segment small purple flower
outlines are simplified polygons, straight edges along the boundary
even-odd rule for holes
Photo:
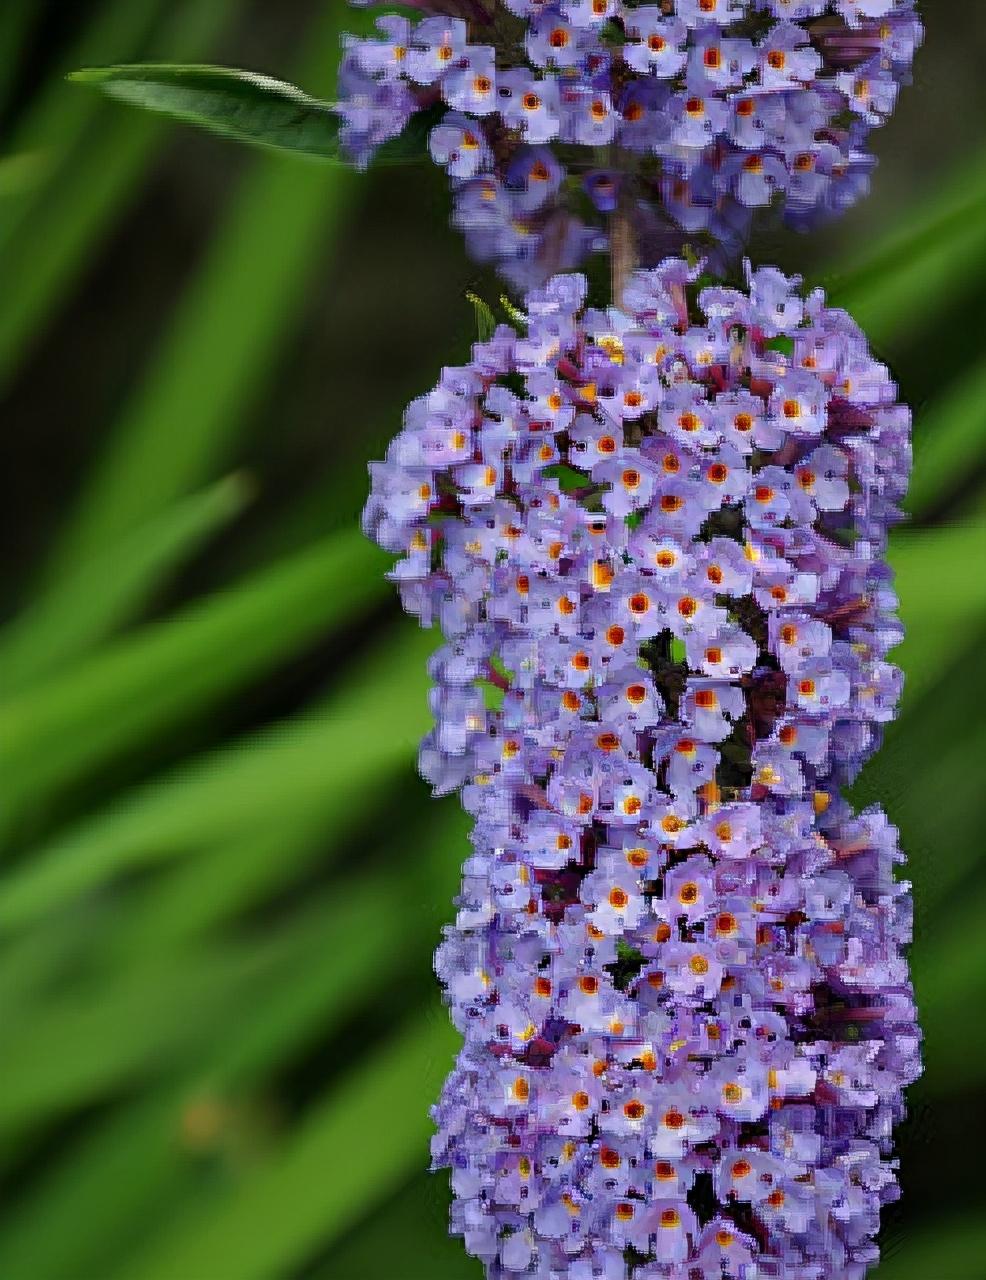
[[[635,9],[627,14],[625,27],[627,40],[623,55],[626,62],[635,71],[665,79],[672,79],[684,68],[688,56],[684,50],[688,30],[681,22],[667,18],[663,10],[656,4]]]
[[[471,46],[458,57],[442,79],[442,91],[444,99],[452,109],[481,119],[497,109],[497,78],[494,48],[486,46]]]
[[[545,143],[557,136],[559,131],[559,92],[557,83],[552,80],[543,80],[521,69],[502,72],[498,86],[500,112],[506,125],[519,131],[528,143]]]
[[[410,47],[406,54],[407,73],[414,82],[423,85],[430,85],[452,68],[457,58],[465,52],[467,43],[467,25],[462,19],[424,18],[414,27]]]
[[[759,80],[763,89],[773,92],[806,84],[814,80],[821,66],[822,58],[810,45],[807,31],[793,23],[783,22],[772,29],[758,47],[757,58]]]
[[[418,21],[388,15],[379,19],[377,36],[347,40],[339,103],[342,142],[362,166],[379,146],[400,134],[414,112],[444,107],[471,120],[488,147],[473,174],[449,167],[453,185],[483,173],[498,194],[496,218],[475,219],[468,192],[457,187],[456,225],[464,226],[471,254],[493,262],[518,289],[528,289],[609,244],[605,222],[618,209],[631,228],[644,266],[656,261],[670,246],[698,236],[713,268],[739,256],[756,209],[777,202],[794,225],[804,226],[820,214],[838,214],[866,191],[872,162],[867,150],[869,132],[889,119],[922,33],[911,0],[682,0],[674,6],[599,0],[415,0]],[[554,164],[565,171],[538,205],[511,178],[519,152],[530,146],[557,148]],[[597,177],[601,147],[610,152],[619,187]],[[594,197],[588,209],[577,193],[582,187]],[[514,17],[499,21],[500,4]]]
[[[904,954],[911,927],[907,884],[896,880],[897,836],[879,809],[854,814],[839,792],[873,751],[900,695],[900,676],[886,656],[901,635],[885,552],[906,481],[907,413],[852,320],[774,269],[748,270],[748,289],[696,288],[696,267],[672,259],[629,280],[625,310],[585,311],[586,280],[558,275],[525,298],[522,334],[502,325],[463,368],[447,368],[433,392],[414,402],[385,462],[372,464],[366,529],[399,558],[393,574],[408,610],[446,637],[431,663],[435,727],[422,745],[420,768],[439,790],[458,789],[475,825],[460,896],[434,963],[464,1046],[435,1111],[434,1165],[452,1169],[452,1226],[493,1279],[632,1280],[668,1280],[763,1274],[848,1280],[872,1265],[881,1206],[897,1193],[887,1139],[904,1112],[903,1089],[920,1073],[920,1040]],[[701,1221],[691,1204],[702,1179]]]
[[[468,118],[450,113],[431,133],[429,141],[430,151],[433,159],[447,169],[450,175],[457,178],[471,178],[486,167],[490,157],[489,149],[484,136],[479,132]]]

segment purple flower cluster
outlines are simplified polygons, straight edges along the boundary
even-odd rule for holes
[[[455,220],[465,231],[473,257],[497,262],[508,278],[525,287],[577,264],[589,249],[607,247],[601,224],[618,207],[636,227],[644,266],[659,260],[684,234],[724,256],[742,246],[753,210],[783,198],[788,219],[799,224],[818,213],[842,211],[866,189],[872,161],[866,149],[869,132],[889,117],[923,31],[911,0],[678,0],[639,5],[619,0],[416,0],[420,21],[389,15],[378,19],[378,38],[349,40],[341,73],[342,140],[362,163],[417,112],[431,108],[437,120],[430,137],[432,157],[448,171],[455,191]]]
[[[919,1034],[903,950],[910,933],[910,904],[894,830],[878,808],[855,815],[840,795],[894,714],[901,678],[885,656],[902,635],[885,550],[909,469],[909,414],[853,320],[775,269],[747,270],[748,288],[704,287],[684,260],[632,275],[620,310],[584,310],[585,279],[560,275],[526,298],[526,326],[502,326],[408,410],[405,426],[373,473],[365,528],[400,558],[393,573],[407,609],[446,637],[432,663],[435,728],[423,745],[420,768],[439,790],[459,789],[475,824],[455,920],[435,959],[464,1046],[436,1111],[435,1165],[452,1169],[454,1229],[495,1280],[861,1280],[875,1259],[880,1207],[898,1194],[889,1139],[903,1111],[902,1088],[919,1074]],[[592,6],[569,5],[574,25]]]

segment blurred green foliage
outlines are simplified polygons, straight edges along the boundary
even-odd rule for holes
[[[64,84],[70,68],[154,58],[254,66],[330,95],[341,27],[359,21],[336,0],[78,0],[4,0],[0,13],[0,380],[6,422],[0,648],[0,1177],[0,1277],[22,1280],[466,1280],[478,1270],[446,1236],[447,1184],[426,1174],[429,1106],[456,1049],[428,961],[457,884],[468,828],[454,800],[432,801],[413,771],[416,740],[427,725],[425,658],[434,641],[398,615],[379,556],[355,530],[368,459],[381,454],[407,400],[466,352],[477,319],[468,291],[493,299],[497,282],[471,268],[446,223],[444,181],[426,168],[358,176],[237,149],[161,125]],[[880,1280],[980,1280],[986,1270],[978,1145],[986,1057],[980,1012],[986,991],[980,823],[986,621],[986,383],[980,310],[986,263],[986,156],[982,149],[981,21],[944,0],[928,12],[928,45],[886,137],[873,199],[814,241],[774,231],[753,252],[825,283],[864,325],[917,409],[912,519],[893,544],[907,638],[898,655],[909,677],[901,718],[854,790],[857,801],[885,803],[910,852],[917,921],[912,963],[927,1036],[926,1067],[899,1140],[905,1200],[886,1215]]]

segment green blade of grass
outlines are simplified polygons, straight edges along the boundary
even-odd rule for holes
[[[41,182],[49,163],[48,158],[44,152],[34,151],[0,156],[0,202],[23,195],[25,191],[35,189]]]
[[[981,807],[978,789],[970,780],[970,763],[986,756],[986,728],[955,709],[969,706],[969,688],[962,671],[958,668],[951,681],[946,682],[930,705],[895,726],[878,754],[869,762],[849,795],[858,808],[874,804],[884,807],[900,830],[901,842],[910,862],[909,872],[916,882],[915,904],[919,925],[950,899],[959,885],[974,870],[978,856],[978,824]],[[948,743],[928,761],[927,742]]]
[[[134,967],[116,984],[101,983],[72,992],[68,997],[49,1001],[8,1022],[3,1034],[4,1088],[0,1093],[0,1133],[16,1132],[42,1118],[51,1119],[146,1074],[168,1071],[181,1048],[213,1030],[217,1017],[239,991],[248,992],[262,982],[272,962],[272,946],[251,941],[250,946],[219,950],[211,955],[193,952]]]
[[[156,1221],[154,1213],[171,1204],[190,1180],[194,1185],[201,1172],[192,1152],[181,1148],[181,1115],[184,1096],[170,1089],[149,1092],[113,1114],[75,1146],[71,1158],[48,1167],[34,1193],[6,1223],[0,1239],[0,1265],[7,1276],[31,1276],[33,1280],[64,1280],[68,1277],[107,1275],[107,1259],[133,1246]]]
[[[303,1273],[308,1280],[393,1280],[393,1254],[378,1247],[381,1239],[401,1241],[402,1270],[400,1280],[482,1280],[485,1270],[481,1262],[467,1254],[462,1239],[449,1234],[449,1199],[448,1176],[444,1172],[437,1175],[422,1170],[408,1180],[386,1203],[374,1206],[371,1212],[352,1224],[345,1237],[314,1266]]]
[[[72,164],[56,173],[54,183],[43,185],[44,199],[22,220],[5,245],[2,260],[6,303],[0,311],[0,386],[7,382],[55,307],[73,285],[127,197],[134,192],[137,177],[152,155],[153,143],[164,135],[155,122],[136,115],[108,120],[93,138],[73,152]],[[167,31],[160,35],[163,45],[191,58],[211,44],[240,0],[210,0],[210,4],[185,4],[174,15]]]
[[[358,1062],[349,1076],[268,1163],[245,1177],[236,1189],[196,1206],[168,1231],[168,1242],[151,1240],[146,1250],[129,1261],[113,1280],[175,1280],[176,1276],[207,1277],[211,1280],[271,1280],[291,1273],[314,1248],[329,1245],[356,1216],[403,1184],[410,1170],[427,1163],[430,1127],[427,1109],[450,1062],[458,1041],[443,1010],[430,1011],[407,1026],[370,1060]],[[310,1194],[340,1158],[345,1158],[345,1177],[334,1182],[331,1195]]]
[[[174,867],[170,876],[122,919],[108,942],[120,959],[144,950],[180,948],[193,938],[255,904],[319,854],[320,847],[331,839],[319,814],[300,814],[287,829],[282,825],[204,849],[196,857]]]
[[[73,972],[81,956],[86,955],[91,948],[93,936],[99,934],[99,923],[103,918],[98,910],[58,922],[58,928],[30,930],[17,938],[7,940],[0,969],[0,1007],[5,1021],[20,1016],[21,1011],[35,1002],[45,999],[49,991],[68,974]]]
[[[382,595],[386,587],[378,568],[383,557],[355,531],[334,537],[173,618],[149,626],[109,646],[50,681],[8,700],[0,709],[4,732],[0,747],[0,768],[5,778],[4,812],[8,821],[38,797],[141,745],[187,716],[201,714],[220,699],[305,646],[330,627],[343,623]]]
[[[104,0],[91,21],[83,24],[78,39],[61,53],[62,61],[26,105],[23,114],[15,123],[8,140],[9,150],[27,153],[43,152],[53,158],[49,174],[52,181],[58,178],[61,169],[102,109],[97,99],[80,103],[64,78],[66,71],[100,57],[120,60],[137,55],[159,15],[166,8],[165,0]],[[0,254],[14,230],[34,215],[45,193],[38,191],[0,208]],[[32,0],[13,5],[9,1],[2,7],[9,23],[16,7],[26,10],[37,9]]]
[[[31,26],[37,15],[37,9],[32,0],[7,0],[0,10],[0,113],[5,107],[18,69],[21,64],[21,51],[30,33]]]
[[[920,531],[901,532],[893,539],[890,558],[895,574],[895,588],[900,599],[901,615],[907,635],[891,657],[907,674],[901,712],[906,716],[934,684],[948,673],[986,623],[986,575],[969,572],[969,565],[986,564],[986,521]],[[928,583],[934,583],[934,591],[928,589]]]
[[[242,510],[251,490],[243,477],[233,476],[193,497],[177,503],[71,577],[35,597],[27,610],[0,633],[0,676],[5,694],[47,677],[71,660],[80,657],[132,616],[177,567]]]
[[[877,349],[892,338],[896,342],[913,337],[922,327],[926,329],[947,312],[964,291],[974,288],[986,259],[986,205],[985,201],[974,216],[963,222],[949,235],[931,236],[877,281],[859,290],[836,293],[834,300],[847,309]],[[921,306],[914,304],[919,297]]]
[[[224,459],[250,405],[257,401],[294,329],[319,250],[345,215],[359,184],[357,177],[338,169],[322,169],[264,156],[252,168],[232,210],[214,240],[210,255],[180,302],[152,364],[135,391],[52,556],[52,573],[60,573],[112,543],[144,513],[156,511],[178,496],[207,481]],[[338,61],[340,32],[347,15],[342,6],[333,6],[311,37],[301,78],[321,82]]]
[[[310,931],[314,947],[292,947],[293,960],[251,999],[252,1016],[243,1018],[235,1007],[188,1064],[186,1078],[150,1100],[128,1103],[111,1123],[66,1153],[0,1234],[0,1274],[18,1275],[29,1269],[35,1280],[59,1280],[67,1274],[108,1274],[116,1254],[144,1228],[159,1220],[162,1203],[188,1201],[199,1193],[189,1155],[177,1142],[182,1108],[195,1094],[213,1099],[219,1106],[248,1097],[279,1064],[316,1038],[322,1039],[380,984],[410,967],[427,969],[427,948],[437,940],[427,912],[415,906],[419,892],[428,902],[449,900],[457,873],[465,819],[456,803],[447,800],[442,819],[421,846],[430,851],[423,865],[407,861],[387,880],[350,882],[342,886],[347,892],[334,895],[328,918],[319,911],[312,928],[292,924],[292,938]],[[142,1153],[140,1176],[120,1186],[121,1160],[136,1150]],[[332,949],[325,959],[325,939],[346,938],[346,947]],[[93,1212],[103,1201],[104,1213]]]
[[[0,926],[23,926],[126,870],[187,854],[190,850],[290,818],[304,810],[332,815],[341,823],[366,811],[359,804],[374,806],[391,767],[412,760],[418,739],[428,724],[425,662],[434,642],[428,634],[403,631],[400,655],[387,651],[376,658],[361,684],[334,697],[323,711],[268,731],[261,740],[232,747],[123,798],[110,813],[95,816],[56,840],[0,880]]]
[[[886,283],[929,252],[935,253],[941,245],[953,242],[956,234],[973,227],[982,228],[982,210],[986,203],[986,151],[981,151],[971,157],[937,186],[931,197],[921,201],[896,219],[887,232],[874,243],[867,243],[861,255],[830,275],[832,298],[850,310],[868,297],[878,297]]]
[[[296,818],[287,829],[283,825],[202,851],[196,858],[177,864],[164,882],[159,884],[108,933],[109,946],[119,959],[146,950],[172,949],[258,906],[296,880],[316,858],[325,858],[336,842],[338,833],[325,827],[320,814]],[[448,853],[467,849],[467,822],[456,801],[446,798],[436,813],[434,799],[424,798],[408,815],[401,839],[413,847],[441,850],[442,866],[458,866],[461,857]],[[441,882],[450,895],[455,883],[446,878]],[[401,853],[396,847],[390,851],[397,860]],[[436,900],[446,901],[436,887]],[[406,788],[398,788],[397,795],[406,796]]]
[[[55,995],[7,1020],[3,1032],[4,1088],[0,1093],[0,1132],[21,1129],[41,1117],[49,1117],[88,1104],[141,1078],[174,1070],[178,1060],[212,1064],[208,1072],[232,1086],[248,1076],[264,1041],[284,1043],[283,1025],[272,1025],[269,1012],[242,1026],[243,1006],[262,995],[278,1004],[278,992],[291,992],[312,966],[319,972],[317,1013],[322,1032],[356,1006],[361,993],[400,968],[414,950],[427,955],[424,913],[405,919],[415,871],[407,869],[387,880],[378,874],[344,881],[302,913],[263,935],[132,958],[125,968],[78,979],[64,995]],[[325,943],[338,930],[349,940],[325,972]],[[298,1007],[281,999],[277,1018],[296,1024]],[[72,1053],[58,1052],[58,1046],[72,1046]]]
[[[986,425],[986,361],[976,366],[919,415],[915,432],[915,465],[906,503],[907,510],[919,519],[948,498],[975,467],[986,459],[986,447],[983,442]]]
[[[959,1216],[906,1235],[903,1243],[895,1255],[881,1263],[873,1274],[873,1280],[941,1280],[971,1280],[981,1274],[982,1261],[986,1248],[986,1222]]]
[[[148,1087],[147,1076],[161,1078],[167,1102],[147,1108],[139,1104],[125,1108],[121,1126],[112,1126],[109,1149],[102,1133],[72,1156],[69,1169],[57,1169],[0,1237],[0,1274],[58,1278],[71,1273],[106,1274],[107,1257],[147,1218],[153,1222],[156,1203],[169,1187],[177,1193],[189,1168],[179,1142],[182,1110],[197,1097],[234,1101],[303,1036],[323,1035],[345,1017],[373,977],[373,964],[387,930],[399,938],[401,905],[394,888],[368,881],[362,887],[369,896],[360,910],[325,903],[302,924],[293,924],[272,948],[268,940],[213,957],[192,955],[169,963],[164,980],[138,971],[136,992],[102,987],[89,1007],[47,1010],[22,1030],[9,1062],[15,1111],[9,1117],[0,1103],[0,1119],[22,1126],[36,1115],[49,1117],[68,1107],[88,1104],[112,1088]],[[151,1174],[119,1195],[116,1129],[132,1138],[135,1128]],[[335,928],[346,928],[349,945],[326,964],[325,942]],[[86,1191],[93,1197],[107,1196],[114,1206],[107,1218],[85,1214]],[[74,1051],[46,1056],[38,1072],[28,1056],[49,1048],[61,1035]],[[38,1222],[65,1221],[65,1234],[38,1236]],[[400,939],[393,961],[408,953],[405,939]]]
[[[925,1035],[924,1052],[926,1072],[925,1087],[936,1096],[981,1087],[986,1071],[986,1061],[981,1053],[970,1053],[969,1040],[954,1035],[954,1028],[962,1024],[968,1011],[981,1009],[986,1001],[986,937],[981,926],[986,904],[986,894],[980,889],[969,894],[948,896],[947,926],[918,934],[912,959],[922,1029]],[[986,1048],[986,1036],[979,1034],[979,1043]]]

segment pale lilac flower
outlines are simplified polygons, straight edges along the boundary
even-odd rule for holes
[[[695,268],[675,259],[630,279],[626,310],[585,311],[586,281],[561,275],[525,298],[523,335],[502,327],[412,406],[385,462],[372,464],[366,529],[400,557],[392,576],[408,609],[446,637],[431,663],[435,727],[422,745],[420,768],[439,790],[458,789],[475,826],[459,899],[434,963],[464,1045],[435,1112],[434,1164],[451,1168],[453,1227],[493,1280],[632,1280],[707,1280],[756,1274],[794,1280],[860,1280],[875,1260],[880,1208],[898,1193],[887,1139],[904,1112],[903,1089],[920,1072],[919,1036],[903,948],[911,936],[907,884],[895,879],[896,834],[879,809],[854,814],[838,792],[875,748],[900,694],[900,675],[886,657],[901,635],[884,552],[906,482],[909,418],[852,320],[775,270],[749,271],[747,290],[695,289]],[[741,347],[717,342],[731,327],[745,331]]]
[[[451,111],[469,119],[482,143],[470,160],[448,164],[444,140],[431,151],[448,170],[455,197],[454,222],[465,229],[471,254],[497,264],[507,279],[523,290],[609,246],[607,221],[618,208],[634,229],[642,263],[650,266],[672,245],[695,240],[714,266],[739,256],[755,210],[778,201],[789,221],[800,227],[819,215],[840,213],[866,191],[872,161],[867,151],[869,133],[889,119],[923,32],[911,0],[678,0],[675,6],[606,0],[415,0],[416,21],[390,15],[379,18],[377,36],[347,40],[339,93],[343,143],[362,166],[418,112]],[[530,146],[558,148],[554,163],[574,179],[537,188],[544,198],[537,200],[529,180],[517,182],[516,157]],[[609,149],[618,182],[598,174],[601,148]],[[583,187],[591,193],[589,206],[575,194]]]

